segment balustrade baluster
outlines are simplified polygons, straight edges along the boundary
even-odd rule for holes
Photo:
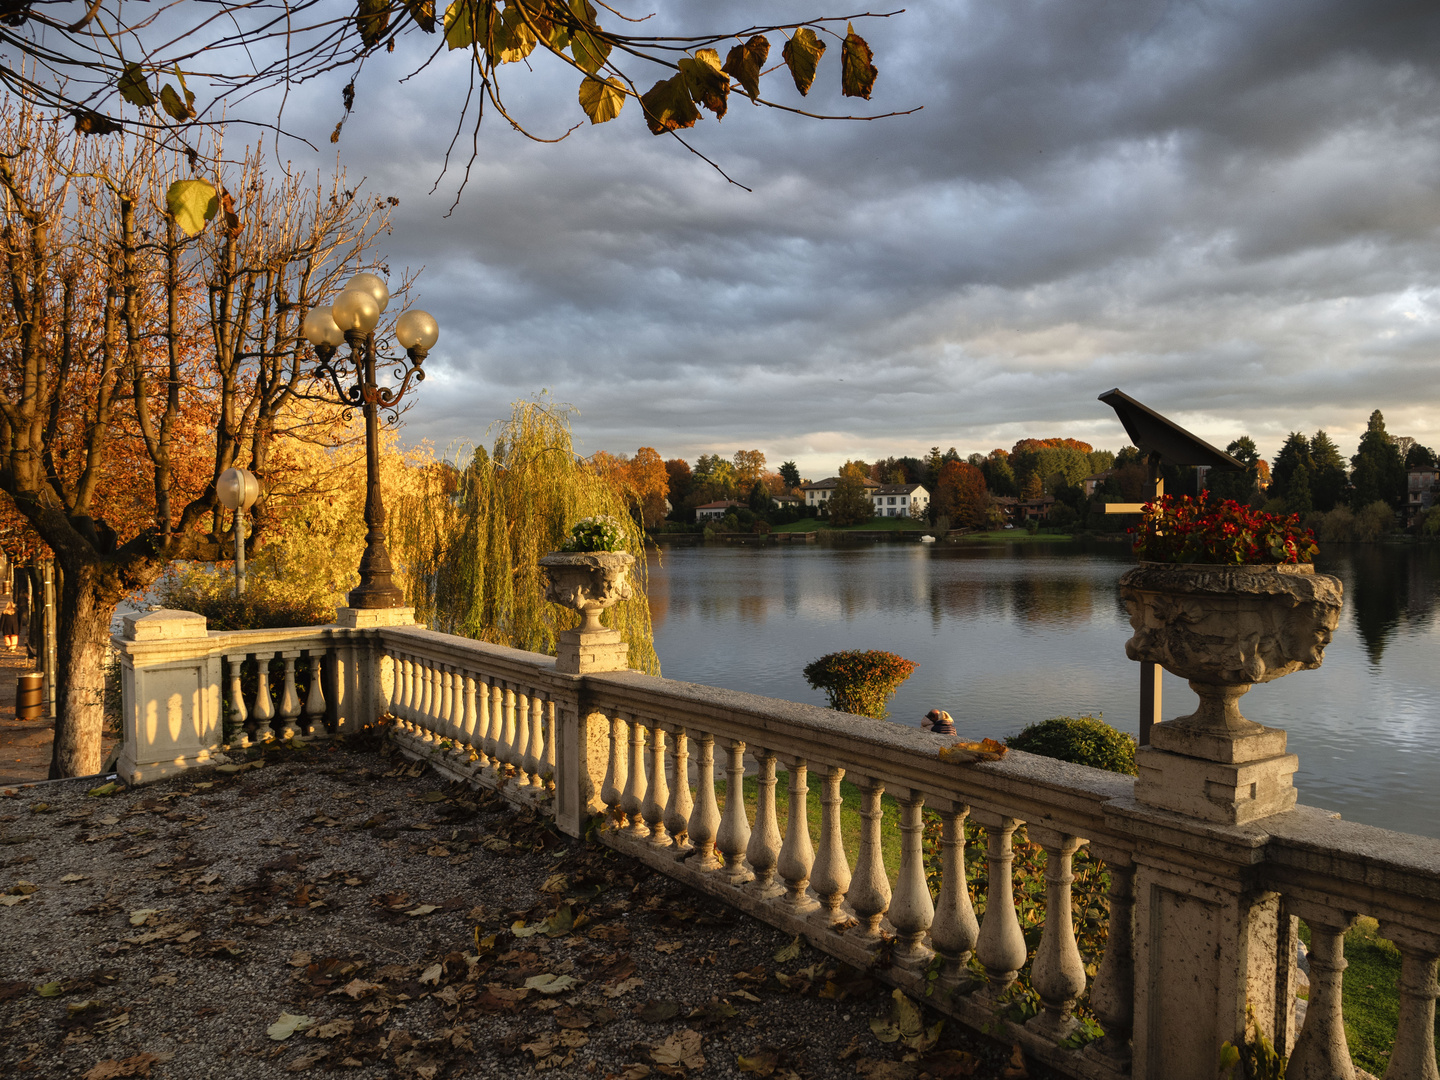
[[[629,732],[628,774],[625,789],[621,799],[621,805],[627,817],[625,832],[636,839],[648,836],[649,831],[643,820],[643,807],[647,788],[644,761],[644,727],[635,715],[626,715],[626,721]]]
[[[500,776],[502,763],[499,757],[499,744],[503,727],[503,695],[499,682],[486,678],[480,685],[481,696],[482,760],[490,774]]]
[[[969,895],[965,856],[965,822],[969,812],[969,805],[961,803],[938,809],[942,823],[941,847],[942,885],[935,916],[930,928],[931,944],[944,961],[938,977],[941,987],[952,992],[970,989],[972,980],[967,967],[978,937],[979,927]]]
[[[513,773],[517,764],[514,751],[516,723],[516,692],[509,684],[496,684],[503,685],[503,726],[497,749],[501,760],[504,764],[503,775],[509,775]]]
[[[401,706],[398,714],[403,722],[402,726],[408,730],[413,728],[417,713],[417,683],[414,659],[410,654],[399,654],[397,673],[403,677],[403,686],[400,694]]]
[[[1041,844],[1046,853],[1046,908],[1042,935],[1032,970],[1032,983],[1042,1002],[1042,1011],[1026,1023],[1028,1027],[1058,1042],[1068,1037],[1078,1025],[1072,1014],[1075,1002],[1085,988],[1086,976],[1074,933],[1071,902],[1072,865],[1074,853],[1085,843],[1084,839],[1031,825],[1030,839]]]
[[[1014,818],[977,813],[973,815],[986,827],[988,875],[986,906],[977,941],[976,955],[987,972],[989,986],[980,993],[988,1000],[996,1001],[1014,981],[1027,958],[1027,949],[1014,904],[1012,872],[1013,857],[1012,842],[1013,833],[1022,822]]]
[[[557,770],[557,706],[554,700],[547,696],[544,705],[544,752],[542,760],[542,771],[549,780],[549,786],[553,790],[556,784]]]
[[[325,729],[325,720],[326,704],[323,689],[323,654],[318,650],[311,650],[309,660],[309,686],[305,706],[305,730],[307,735],[314,736]]]
[[[467,672],[456,675],[462,682],[461,692],[463,696],[462,713],[462,741],[466,750],[465,757],[467,761],[471,760],[473,752],[478,749],[479,739],[479,718],[477,714],[477,687],[475,677]]]
[[[1119,851],[1103,850],[1096,853],[1105,860],[1110,876],[1108,930],[1105,952],[1090,991],[1090,1004],[1105,1033],[1104,1037],[1087,1045],[1085,1053],[1107,1059],[1122,1068],[1132,1059],[1130,1042],[1134,1017],[1134,867],[1128,855]]]
[[[514,764],[517,771],[517,785],[522,788],[529,786],[530,780],[529,766],[530,762],[529,753],[531,718],[531,701],[529,693],[521,688],[517,693],[515,732],[515,741],[513,747]]]
[[[619,732],[620,718],[613,714],[609,719],[609,731],[607,767],[601,790],[601,799],[606,808],[613,814],[617,824],[623,824],[623,809],[621,805],[622,793],[627,781],[627,773],[624,749]]]
[[[649,770],[650,782],[642,809],[642,814],[649,831],[648,843],[656,847],[669,847],[671,840],[665,821],[665,808],[669,798],[669,792],[665,769],[666,737],[665,729],[658,722],[648,727],[650,742],[650,765]]]
[[[860,846],[853,880],[847,895],[850,904],[860,925],[859,938],[868,944],[876,942],[880,939],[880,923],[889,907],[892,894],[883,860],[881,837],[883,782],[871,777],[862,777],[860,788],[862,796]]]
[[[933,922],[935,911],[925,874],[923,851],[923,793],[911,788],[907,798],[898,798],[900,814],[901,856],[894,897],[888,912],[889,921],[896,931],[894,962],[912,970],[927,966],[934,955],[932,950],[923,944],[923,938]]]
[[[544,711],[545,703],[541,694],[532,692],[530,699],[530,736],[526,760],[526,769],[530,776],[530,786],[539,791],[544,791],[545,782],[542,776],[545,750],[544,741]]]
[[[456,701],[451,674],[454,669],[449,664],[437,663],[435,667],[439,684],[438,693],[439,706],[436,726],[437,732],[443,739],[451,741],[453,747],[458,735],[458,726],[455,722],[455,709]]]
[[[295,677],[295,662],[299,655],[299,651],[283,650],[281,654],[284,664],[284,676],[283,689],[278,711],[281,722],[281,729],[278,736],[282,739],[292,739],[297,733],[296,719],[300,716],[301,708],[296,690]]]
[[[731,885],[739,885],[752,880],[755,875],[744,862],[750,836],[750,828],[744,804],[744,755],[746,744],[742,741],[731,739],[727,749],[727,789],[723,814],[717,834],[715,846],[724,858],[723,877]]]
[[[714,758],[714,735],[707,733],[701,733],[696,736],[698,747],[696,762],[697,770],[698,800],[693,807],[689,817],[687,833],[694,850],[688,861],[697,868],[708,871],[719,868],[720,862],[716,855],[716,839],[721,820],[715,793]]]
[[[805,915],[817,909],[820,904],[806,893],[814,861],[814,853],[809,830],[807,798],[807,761],[802,758],[787,759],[788,784],[788,802],[786,831],[777,862],[777,870],[785,885],[784,907],[795,915]]]
[[[1381,933],[1399,947],[1401,954],[1401,968],[1398,988],[1400,999],[1397,1032],[1383,1080],[1440,1080],[1435,1051],[1435,1024],[1436,1002],[1440,989],[1437,985],[1437,968],[1440,964],[1440,939],[1436,935],[1416,933],[1403,926],[1387,924],[1381,926]]]
[[[812,871],[812,885],[818,897],[823,921],[832,925],[846,922],[847,918],[840,909],[851,881],[851,873],[843,844],[840,813],[842,803],[841,782],[846,770],[831,765],[824,778],[821,799],[822,810],[819,849]]]
[[[419,719],[419,736],[426,741],[432,741],[434,737],[435,718],[437,701],[434,666],[428,657],[420,657],[418,661],[419,665],[419,688],[420,692]]]
[[[230,702],[231,708],[226,730],[226,741],[229,746],[243,748],[251,744],[246,727],[249,714],[244,701],[241,679],[241,668],[246,659],[244,654],[227,658],[230,670]]]
[[[671,768],[669,795],[665,805],[664,822],[670,836],[672,845],[678,850],[688,854],[692,847],[688,837],[689,820],[693,807],[689,779],[687,730],[683,727],[674,727],[672,748],[669,757]]]
[[[763,748],[756,748],[755,753],[758,768],[757,785],[757,805],[754,826],[746,850],[746,860],[754,876],[751,888],[759,897],[768,898],[782,895],[785,889],[775,878],[781,839],[778,827],[775,800],[776,774],[776,756],[773,751]]]
[[[271,723],[275,716],[275,710],[269,687],[269,667],[271,656],[264,653],[258,653],[256,657],[257,677],[257,687],[253,713],[257,725],[254,734],[255,743],[261,743],[273,740],[275,736]]]
[[[1310,994],[1303,1025],[1286,1068],[1286,1080],[1353,1080],[1354,1074],[1344,1027],[1342,1001],[1343,973],[1347,965],[1344,955],[1343,936],[1356,919],[1352,913],[1342,913],[1287,897],[1287,906],[1309,924],[1311,935],[1309,954]]]

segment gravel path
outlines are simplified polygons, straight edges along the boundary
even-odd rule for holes
[[[574,841],[496,798],[446,781],[380,746],[274,748],[238,773],[211,772],[108,795],[87,795],[84,783],[24,787],[0,805],[0,1076],[62,1077],[255,1078],[305,1074],[368,1078],[509,1077],[541,1072],[553,1077],[862,1078],[885,1080],[1050,1076],[1037,1066],[1012,1065],[1010,1049],[946,1022],[935,1045],[923,1051],[877,1038],[870,1021],[904,1012],[887,987],[597,844]]]

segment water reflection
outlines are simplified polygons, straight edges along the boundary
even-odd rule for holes
[[[823,705],[823,695],[806,686],[800,670],[818,655],[842,649],[889,649],[921,665],[892,701],[891,720],[914,725],[932,706],[948,709],[965,737],[1004,736],[1035,720],[1062,714],[1097,713],[1124,730],[1137,730],[1138,667],[1123,655],[1130,629],[1115,583],[1131,560],[1127,547],[1027,544],[964,548],[885,544],[860,547],[672,548],[649,567],[657,650],[666,676]],[[1349,819],[1440,836],[1440,718],[1431,673],[1438,635],[1433,619],[1440,553],[1430,548],[1330,546],[1316,569],[1338,575],[1345,584],[1346,612],[1321,670],[1298,673],[1250,692],[1242,704],[1247,717],[1286,728],[1302,764],[1296,779],[1304,802],[1341,811]],[[1182,680],[1165,676],[1164,714],[1173,717],[1193,710],[1195,697]]]
[[[1433,620],[1435,586],[1440,553],[1430,546],[1411,548],[1372,545],[1327,545],[1317,562],[1317,570],[1340,577],[1345,587],[1346,608],[1353,626],[1363,642],[1371,663],[1378,666],[1387,643],[1403,627],[1419,632]]]

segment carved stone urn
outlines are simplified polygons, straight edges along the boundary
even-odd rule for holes
[[[554,552],[541,557],[539,564],[547,580],[545,600],[579,612],[583,620],[578,628],[560,633],[557,652],[557,671],[570,674],[624,669],[627,665],[628,647],[617,630],[607,629],[600,620],[601,612],[634,595],[627,577],[634,564],[634,557],[624,552]]]
[[[1245,719],[1237,702],[1254,684],[1272,681],[1297,670],[1319,668],[1343,604],[1341,582],[1304,564],[1223,566],[1145,563],[1125,573],[1119,583],[1134,633],[1125,646],[1131,660],[1153,662],[1186,680],[1201,700],[1195,712],[1154,726],[1150,746],[1136,754],[1140,773],[1136,794],[1142,802],[1234,825],[1286,809],[1297,801],[1292,778],[1299,759],[1285,752],[1286,732]]]

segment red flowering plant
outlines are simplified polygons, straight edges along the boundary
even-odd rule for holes
[[[1166,495],[1145,505],[1140,525],[1127,531],[1135,535],[1133,550],[1141,559],[1160,562],[1235,565],[1311,563],[1318,549],[1311,529],[1301,529],[1298,515],[1277,515],[1251,509],[1232,500],[1209,504],[1203,495],[1199,498]]]
[[[826,654],[805,667],[803,674],[810,686],[825,691],[832,709],[882,720],[887,716],[887,703],[900,684],[910,676],[919,665],[890,652],[875,650],[861,651],[857,650]]]

